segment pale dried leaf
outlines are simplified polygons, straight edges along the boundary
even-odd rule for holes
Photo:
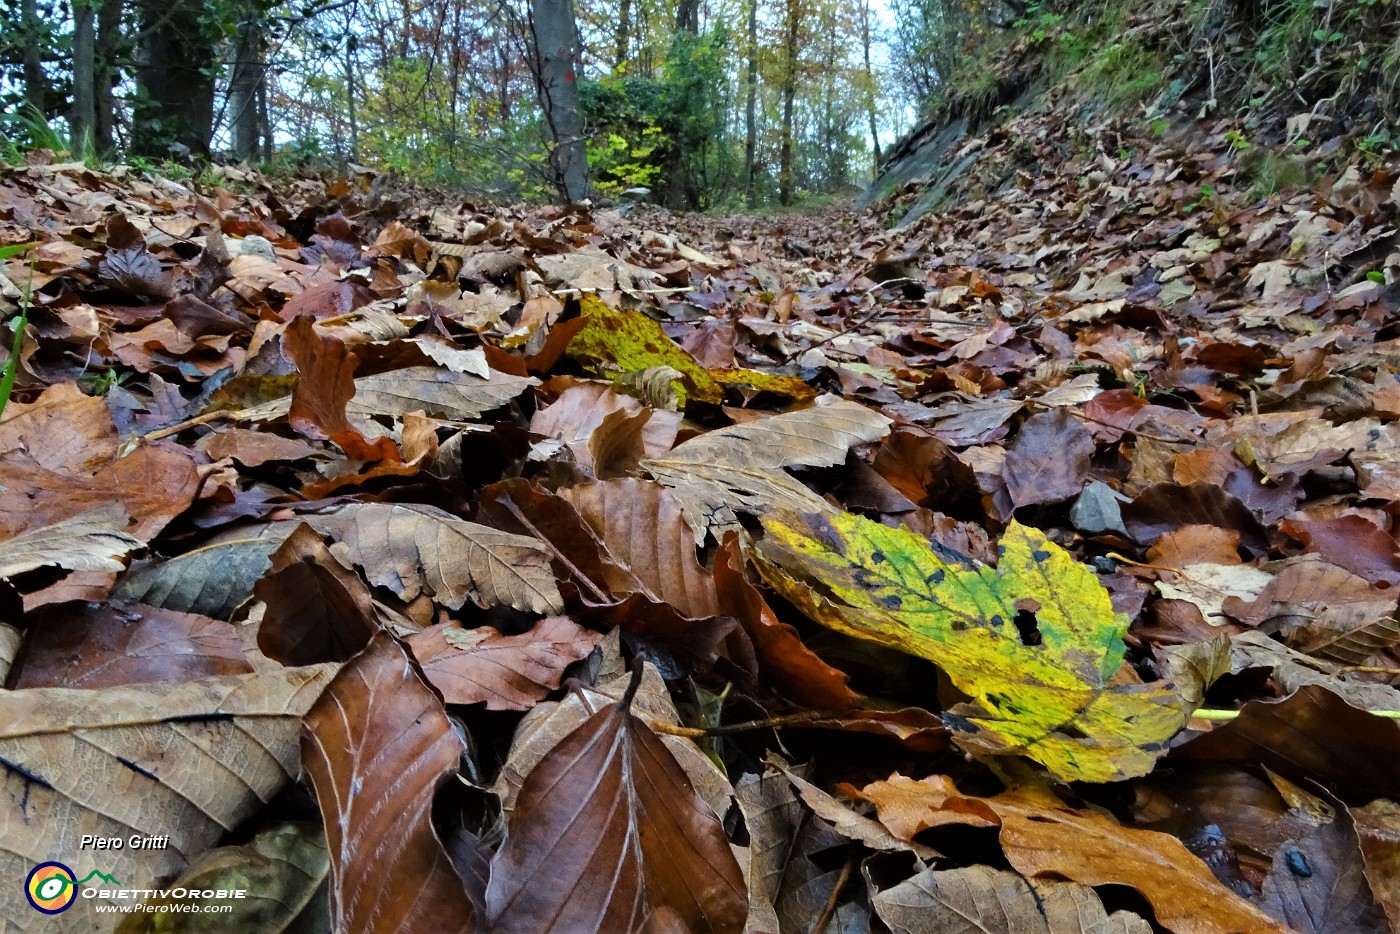
[[[124,533],[128,523],[127,511],[119,502],[92,509],[51,525],[29,530],[0,543],[0,579],[43,567],[58,567],[70,570],[101,571],[123,571],[126,563],[120,559],[144,545],[142,541]]]
[[[821,467],[842,464],[850,447],[883,438],[892,422],[887,417],[856,403],[843,400],[712,431],[685,442],[664,456],[643,461],[641,467],[675,492],[698,543],[711,531],[737,526],[736,511],[761,512],[773,507],[798,512],[828,511],[830,505],[782,470],[794,466]]]
[[[894,934],[1090,934],[1149,934],[1154,929],[1145,919],[1123,910],[1108,914],[1093,889],[1073,882],[1027,879],[1015,873],[982,866],[940,871],[927,869],[912,878],[872,897],[875,911]]]
[[[558,613],[563,606],[546,548],[538,540],[469,522],[429,505],[365,503],[349,505],[325,514],[305,516],[305,521],[318,531],[339,539],[334,553],[362,568],[370,584],[386,587],[408,602],[423,593],[450,609],[460,609],[469,599],[480,606],[506,605],[533,613]]]
[[[313,666],[175,683],[143,684],[97,691],[53,688],[0,692],[0,758],[5,762],[3,803],[0,807],[0,876],[19,881],[39,862],[58,860],[83,876],[96,867],[137,889],[181,873],[191,859],[272,799],[298,772],[300,721],[334,674],[335,666]],[[63,917],[66,930],[110,932],[123,915],[96,913],[96,905],[115,901],[79,898]],[[78,848],[82,835],[126,838],[133,833],[170,836],[168,849],[125,849],[95,854]],[[16,884],[0,889],[0,918],[39,918],[27,904],[22,887]]]

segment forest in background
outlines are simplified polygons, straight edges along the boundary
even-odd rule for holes
[[[920,62],[929,43],[915,32],[933,22],[917,3],[900,11],[873,9],[870,0],[332,0],[305,2],[262,0],[5,0],[0,38],[0,86],[11,159],[32,146],[64,147],[90,160],[115,156],[158,163],[213,157],[295,167],[362,164],[426,184],[475,191],[501,199],[554,197],[560,181],[548,153],[576,141],[584,146],[595,192],[607,197],[633,187],[653,188],[655,199],[673,208],[703,209],[791,203],[868,182],[881,143],[906,130],[930,88],[930,69]],[[549,42],[564,42],[582,113],[582,133],[560,135],[545,106]],[[969,6],[958,15],[1002,16]]]

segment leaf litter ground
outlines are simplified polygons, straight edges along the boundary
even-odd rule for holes
[[[5,930],[32,930],[19,882],[41,861],[99,869],[133,887],[248,888],[232,927],[260,931],[1381,931],[1400,922],[1400,818],[1396,502],[1400,497],[1400,354],[1395,321],[1400,193],[1390,169],[1337,143],[1316,189],[1250,197],[1222,125],[1187,141],[1142,139],[1118,124],[1072,133],[1040,114],[984,138],[968,201],[903,228],[835,206],[814,215],[678,217],[655,210],[496,208],[395,185],[368,172],[274,183],[238,168],[202,191],[128,170],[108,175],[41,155],[0,175],[0,245],[35,243],[3,263],[5,316],[27,309],[13,397],[0,415],[0,566],[5,571],[0,756],[10,793],[0,833]],[[82,898],[63,917],[86,930],[187,930],[178,911],[107,915]],[[171,849],[112,851],[97,868],[77,840],[169,834]]]

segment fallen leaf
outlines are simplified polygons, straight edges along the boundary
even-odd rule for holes
[[[147,682],[178,682],[214,676],[243,674],[252,671],[241,647],[235,625],[211,618],[112,599],[105,604],[69,603],[49,608],[38,618],[27,639],[13,688],[57,687],[95,689]]]
[[[469,599],[480,606],[505,605],[536,613],[558,613],[563,607],[545,547],[536,539],[504,532],[458,518],[432,506],[364,503],[348,505],[331,512],[304,517],[316,531],[335,537],[344,551],[332,550],[363,569],[370,584],[386,587],[408,602],[423,593],[452,610],[462,607]]]
[[[1025,421],[1008,447],[1003,472],[1012,503],[1018,506],[1062,501],[1077,496],[1087,482],[1090,462],[1095,450],[1094,440],[1088,429],[1065,407],[1032,416]]]
[[[51,525],[31,529],[0,543],[0,577],[6,578],[43,567],[53,567],[84,571],[123,571],[126,565],[122,558],[143,546],[142,541],[124,533],[129,521],[125,509],[119,502],[97,507]]]
[[[220,847],[204,852],[177,878],[164,887],[167,891],[178,889],[212,892],[242,890],[245,897],[237,898],[200,895],[179,900],[159,897],[148,899],[141,910],[127,913],[116,934],[207,934],[231,929],[273,934],[311,929],[327,920],[326,887],[329,864],[324,834],[318,825],[288,822],[260,832],[247,845]],[[195,905],[217,915],[216,919],[200,917],[202,911],[173,907],[177,905]]]
[[[949,932],[1015,932],[1023,934],[1150,934],[1152,926],[1140,917],[1124,910],[1108,914],[1092,889],[1073,882],[1030,880],[1011,872],[994,870],[982,865],[963,869],[939,870],[925,869],[911,879],[873,895],[872,902],[876,912],[894,934],[929,934]]]
[[[969,814],[975,826],[984,826],[989,813],[1000,823],[1000,841],[1011,867],[1028,878],[1044,877],[1067,879],[1085,886],[1116,884],[1134,887],[1151,904],[1158,923],[1177,934],[1216,934],[1226,932],[1282,934],[1287,929],[1218,882],[1207,867],[1170,834],[1126,827],[1094,810],[1070,808],[1044,788],[1019,786],[987,799],[960,794],[950,780],[941,777],[928,785],[927,809],[948,812],[955,822],[958,814]],[[861,790],[861,796],[876,801],[883,822],[885,810],[879,805],[885,783],[877,782]],[[907,810],[909,791],[898,796]]]
[[[554,616],[538,621],[529,631],[507,636],[488,626],[468,630],[451,623],[438,624],[405,638],[429,682],[441,692],[447,704],[485,704],[488,710],[528,710],[559,686],[567,666],[589,655],[602,639],[601,634],[582,628],[565,616]]]
[[[312,527],[302,524],[271,554],[269,571],[253,586],[253,595],[266,605],[258,630],[258,647],[266,656],[287,666],[347,661],[366,646],[379,627],[369,589],[355,574],[338,562]]]
[[[913,533],[842,513],[829,516],[765,516],[759,567],[767,581],[811,618],[838,631],[933,660],[974,703],[945,713],[957,742],[978,754],[1027,754],[1064,779],[1108,781],[1147,773],[1186,719],[1170,686],[1113,684],[1109,681],[1122,665],[1127,618],[1114,612],[1109,596],[1094,574],[1037,531],[1013,522],[1001,541],[999,568],[984,567],[932,546]]]
[[[357,657],[345,665],[307,715],[301,757],[322,811],[330,860],[332,928],[337,931],[475,932],[473,909],[431,823],[434,792],[456,772],[465,745],[443,709],[441,700],[423,681],[408,652],[388,632],[380,632]],[[412,879],[412,885],[398,884],[402,878]]]
[[[195,613],[223,620],[229,620],[237,608],[252,596],[254,584],[270,566],[270,556],[290,532],[290,528],[283,533],[266,537],[235,537],[212,543],[178,556],[136,565],[120,578],[113,591],[113,596],[168,609]]]
[[[139,684],[94,691],[52,687],[0,692],[0,758],[6,761],[4,807],[0,816],[0,871],[9,879],[23,879],[36,864],[57,859],[83,877],[97,868],[133,888],[148,888],[183,871],[193,857],[216,843],[232,828],[273,799],[298,774],[297,741],[301,716],[309,710],[335,671],[328,665],[168,683]],[[119,905],[115,899],[77,899],[62,924],[96,932],[111,931],[123,915],[96,912],[98,905]],[[126,838],[133,834],[169,837],[166,849],[128,848],[97,853],[78,848],[83,835]],[[20,885],[11,885],[0,892],[0,918],[32,917]],[[240,763],[237,770],[210,767],[210,763]]]
[[[710,432],[682,443],[665,456],[642,461],[641,468],[675,491],[698,545],[713,527],[718,532],[737,525],[736,511],[758,513],[771,508],[822,510],[828,505],[782,469],[795,466],[821,467],[842,464],[851,446],[880,439],[887,433],[891,420],[857,403],[838,401]]]
[[[694,538],[682,519],[680,501],[660,483],[629,478],[584,484],[559,491],[561,496],[569,501],[603,544],[616,568],[626,573],[605,581],[611,591],[622,594],[639,590],[658,600],[670,604],[685,616],[698,619],[717,615],[719,608],[712,575],[697,561]]]
[[[1384,911],[1393,931],[1400,920],[1400,806],[1391,800],[1380,799],[1350,811],[1364,860],[1366,876],[1370,882],[1372,891]]]
[[[503,846],[493,860],[487,896],[491,932],[537,934],[586,930],[642,932],[665,911],[692,932],[741,932],[747,916],[746,885],[718,818],[695,794],[686,775],[661,741],[629,708],[642,672],[638,669],[622,701],[604,707],[552,749],[528,775],[518,797]]]

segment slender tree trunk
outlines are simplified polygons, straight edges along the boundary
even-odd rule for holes
[[[863,0],[860,12],[860,20],[867,110],[873,155],[872,173],[878,173],[881,156],[877,122],[876,101],[876,82],[871,62],[871,12],[869,0]]]
[[[229,116],[231,128],[233,156],[240,160],[254,159],[259,155],[260,129],[258,93],[263,81],[264,69],[261,57],[262,27],[254,11],[249,10],[248,17],[240,26],[229,88]]]
[[[122,0],[101,0],[97,13],[96,60],[94,85],[95,115],[95,148],[100,152],[109,152],[115,148],[116,139],[115,126],[117,107],[113,89],[116,83],[118,47],[121,37]]]
[[[534,71],[540,100],[553,143],[549,157],[554,182],[562,198],[569,202],[579,202],[590,196],[586,148],[585,125],[576,84],[575,66],[577,33],[571,0],[532,0],[530,23],[534,44]]]
[[[96,102],[97,94],[96,43],[96,11],[90,0],[74,0],[73,71],[72,106],[69,117],[73,145],[81,152],[87,143],[94,142],[96,137]]]
[[[258,106],[258,92],[263,80],[262,45],[262,27],[254,11],[248,10],[248,17],[238,28],[238,45],[234,53],[234,72],[228,80],[228,121],[232,130],[232,143],[234,147],[234,158],[245,160],[258,157],[258,144],[261,136]]]
[[[745,115],[745,169],[746,203],[751,210],[757,203],[756,180],[756,101],[758,80],[757,33],[757,0],[749,0],[747,31],[747,69]]]
[[[349,135],[350,161],[359,162],[359,133],[356,109],[356,98],[354,56],[357,44],[356,37],[352,34],[347,37],[344,60],[346,91],[347,119]]]
[[[700,0],[679,0],[676,10],[676,30],[694,34],[698,33],[699,23],[698,19]]]
[[[630,44],[632,0],[619,0],[618,11],[618,20],[614,33],[614,72],[621,72],[628,63],[630,52]]]
[[[44,25],[39,17],[37,0],[21,0],[20,11],[20,25],[24,44],[22,62],[22,71],[25,100],[41,115],[47,117],[44,73],[42,64],[43,44],[40,40]]]
[[[262,158],[264,162],[270,162],[274,155],[274,144],[268,99],[268,83],[264,72],[264,79],[260,84],[258,90],[258,110],[261,125],[263,129],[262,138]]]
[[[800,19],[799,0],[786,0],[786,32],[784,78],[782,92],[783,104],[780,149],[779,184],[779,200],[782,205],[792,205],[794,192],[794,163],[793,124],[798,56],[798,44]]]

